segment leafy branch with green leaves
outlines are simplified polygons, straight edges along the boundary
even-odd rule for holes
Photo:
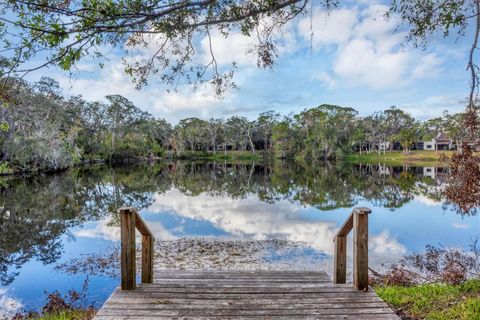
[[[257,44],[248,50],[257,54],[259,67],[269,68],[274,64],[276,45],[271,36],[273,32],[305,10],[307,0],[202,0],[194,1],[150,0],[146,1],[132,0],[95,0],[91,1],[37,0],[9,0],[0,4],[0,32],[2,43],[0,54],[3,68],[0,75],[23,75],[38,69],[55,65],[66,71],[73,71],[78,62],[88,57],[101,61],[106,58],[106,49],[118,48],[124,51],[125,72],[130,75],[138,88],[147,84],[151,74],[158,74],[162,82],[174,87],[179,83],[198,84],[206,82],[213,84],[218,95],[231,85],[232,70],[219,70],[213,50],[209,51],[210,57],[209,62],[203,63],[194,60],[196,42],[202,37],[207,37],[211,46],[211,31],[215,30],[225,37],[234,32],[240,32],[244,35],[258,38]],[[141,54],[139,59],[130,57],[143,48],[150,46],[155,41],[153,53]],[[318,2],[327,9],[337,5],[337,0],[322,0]],[[39,64],[32,64],[31,60],[37,57],[45,57]]]

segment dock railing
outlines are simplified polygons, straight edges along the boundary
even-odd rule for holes
[[[352,212],[343,225],[337,233],[334,239],[335,244],[334,253],[334,284],[346,284],[347,239],[349,233],[353,228],[353,284],[356,289],[361,290],[368,290],[368,216],[371,212],[371,210],[367,208],[354,208]]]
[[[135,231],[138,229],[142,236],[141,272],[141,283],[153,283],[153,265],[154,239],[153,235],[135,208],[126,207],[119,210],[121,221],[121,290],[133,290],[136,286],[136,242]]]
[[[372,211],[367,208],[355,208],[334,237],[335,246],[334,253],[334,283],[339,284],[346,283],[347,239],[349,233],[353,230],[353,286],[359,290],[368,290],[368,216]],[[153,283],[153,267],[154,237],[153,235],[135,208],[127,207],[119,209],[121,220],[121,290],[133,290],[136,286],[136,250],[135,231],[138,229],[142,236],[141,273],[141,283]]]

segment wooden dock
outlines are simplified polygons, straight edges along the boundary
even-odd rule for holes
[[[154,237],[135,209],[123,207],[120,211],[121,217],[121,286],[117,288],[96,315],[94,320],[108,320],[199,319],[378,319],[399,319],[391,309],[368,286],[368,216],[371,211],[366,208],[355,208],[335,237],[334,272],[333,282],[324,272],[290,271],[175,271],[155,270],[153,250]],[[346,284],[346,237],[353,230],[353,256],[353,284]],[[136,228],[142,235],[141,264],[141,284],[136,284],[136,255],[135,232]]]
[[[399,319],[389,307],[372,291],[358,291],[350,284],[334,284],[324,272],[261,272],[175,271],[156,272],[154,284],[140,284],[135,290],[123,291],[117,288],[94,318],[98,320],[129,319],[141,320],[162,319],[326,319]]]

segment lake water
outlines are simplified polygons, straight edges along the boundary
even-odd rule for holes
[[[270,267],[277,262],[285,267],[325,270],[331,270],[334,234],[355,206],[371,207],[369,234],[370,264],[375,268],[390,264],[406,254],[424,250],[427,244],[466,249],[480,233],[480,223],[478,215],[461,215],[443,200],[441,193],[445,183],[448,170],[444,168],[400,167],[319,163],[306,165],[288,162],[277,162],[267,165],[255,163],[212,163],[177,162],[151,165],[110,168],[106,166],[76,169],[57,175],[26,177],[0,181],[3,187],[0,193],[0,316],[13,313],[20,309],[37,309],[45,303],[45,291],[65,293],[72,289],[84,291],[86,295],[85,302],[99,307],[119,283],[119,279],[106,273],[70,272],[57,266],[67,263],[71,265],[93,254],[103,255],[118,246],[120,232],[116,208],[123,206],[137,207],[157,238],[167,249],[186,238],[207,241],[242,241],[287,240],[279,244],[263,241],[261,260]],[[164,267],[188,267],[192,260],[177,261],[178,257],[164,257],[170,264]],[[256,268],[263,265],[249,263],[247,267]],[[244,255],[259,253],[251,248]],[[179,244],[185,247],[192,246],[187,242]],[[224,250],[228,256],[230,247]],[[199,259],[205,256],[197,253]]]

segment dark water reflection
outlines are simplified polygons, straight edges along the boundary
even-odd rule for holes
[[[391,262],[407,252],[422,250],[426,244],[440,244],[454,247],[467,248],[472,238],[479,233],[478,217],[458,215],[443,199],[441,192],[449,169],[429,167],[392,167],[335,163],[302,164],[287,162],[277,162],[266,165],[249,163],[209,163],[177,162],[151,165],[110,168],[106,166],[73,170],[53,176],[38,176],[2,181],[4,186],[0,193],[0,314],[12,312],[19,306],[35,308],[42,304],[44,290],[67,290],[81,287],[86,277],[63,274],[53,269],[55,264],[85,254],[99,252],[119,241],[117,207],[133,206],[139,209],[159,239],[173,239],[189,236],[204,236],[259,240],[272,239],[284,239],[303,242],[315,252],[331,257],[333,234],[354,206],[372,207],[370,247],[372,264]],[[117,279],[89,277],[91,300],[100,305],[117,283]]]

